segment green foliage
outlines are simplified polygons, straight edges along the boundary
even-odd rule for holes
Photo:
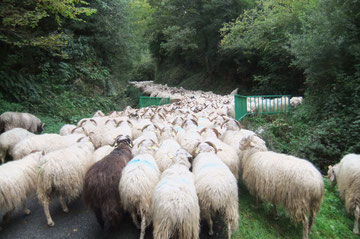
[[[1,41],[14,46],[21,47],[31,46],[38,47],[50,51],[57,51],[61,46],[65,46],[66,42],[62,38],[62,34],[57,27],[66,19],[70,19],[76,21],[80,21],[80,16],[83,15],[89,16],[95,13],[96,9],[85,7],[81,7],[78,5],[88,5],[87,1],[71,0],[64,1],[56,0],[51,0],[35,1],[27,0],[23,1],[13,0],[5,0],[1,2],[0,13],[1,22],[0,41]],[[47,26],[53,25],[47,30],[51,32],[35,31],[33,29],[40,29],[46,20],[52,22]]]
[[[165,53],[171,56],[177,55],[178,54],[182,54],[184,55],[189,54],[189,51],[196,50],[198,47],[198,45],[192,41],[194,39],[196,34],[196,30],[194,29],[188,28],[184,28],[182,29],[178,26],[170,26],[163,30],[163,31],[165,42],[160,43],[160,48],[164,50]]]
[[[220,41],[219,30],[224,22],[231,20],[237,16],[249,5],[247,1],[242,1],[238,0],[232,1],[215,0],[209,1],[186,1],[182,2],[172,0],[168,1],[148,1],[154,10],[151,23],[148,30],[150,43],[150,49],[156,61],[157,65],[155,81],[160,82],[168,81],[166,77],[181,69],[188,78],[196,79],[193,76],[200,74],[206,76],[202,84],[208,84],[218,78],[233,78],[236,72],[229,70],[231,64],[218,53],[218,46]],[[179,85],[182,80],[174,79],[170,79],[168,83]],[[174,74],[177,76],[181,74]]]
[[[291,66],[292,56],[287,50],[288,42],[288,35],[299,31],[300,23],[300,17],[311,4],[309,0],[285,1],[277,1],[259,0],[255,8],[247,10],[234,21],[226,24],[220,31],[222,36],[221,44],[223,55],[234,51],[238,59],[237,66],[243,68],[246,61],[251,64],[244,70],[252,73],[252,83],[257,89],[256,93],[263,94],[296,94],[303,93],[303,84],[304,80],[302,72],[295,67]]]

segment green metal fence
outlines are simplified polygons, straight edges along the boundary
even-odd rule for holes
[[[251,114],[268,114],[285,113],[289,113],[291,108],[290,103],[290,95],[271,95],[249,96],[235,95],[235,118],[239,121],[243,119],[246,115]]]
[[[154,97],[140,96],[139,98],[140,104],[140,108],[146,107],[154,105],[158,106],[161,105],[170,104],[170,97],[166,98],[158,97]]]

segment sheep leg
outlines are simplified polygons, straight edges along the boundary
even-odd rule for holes
[[[256,197],[256,204],[255,208],[258,209],[260,209],[261,205],[260,207],[260,201],[259,197]]]
[[[146,227],[146,218],[144,214],[143,210],[140,210],[141,216],[141,230],[140,239],[144,239]]]
[[[24,202],[23,208],[23,212],[27,215],[31,214],[31,212],[26,206],[26,202]]]
[[[302,217],[303,231],[303,237],[301,238],[306,239],[308,239],[308,230],[309,226],[308,224],[308,220],[305,213],[304,212]]]
[[[316,214],[313,210],[310,210],[309,221],[309,234],[311,234],[313,225],[314,223],[315,218]]]
[[[213,222],[211,218],[211,214],[210,213],[206,213],[206,215],[204,215],[204,217],[207,221],[209,226],[209,231],[208,233],[211,237],[213,234]]]
[[[274,204],[273,210],[274,216],[274,220],[278,220],[279,218],[276,204]]]
[[[231,229],[231,222],[232,221],[228,220],[227,225],[228,239],[231,239],[232,230]]]
[[[358,223],[359,218],[360,214],[360,210],[358,206],[356,206],[354,214],[355,217],[354,226],[353,232],[356,234],[359,234]]]
[[[47,220],[47,224],[50,226],[54,226],[55,224],[52,219],[50,213],[49,208],[49,204],[50,200],[47,198],[43,203],[44,210]]]
[[[101,228],[104,229],[104,220],[102,218],[102,213],[100,209],[94,209],[95,215],[99,224],[100,224]]]
[[[5,153],[2,149],[0,152],[1,163],[4,164],[5,163],[6,151]]]
[[[7,221],[13,212],[14,210],[14,208],[10,210],[3,216],[3,222]]]
[[[134,212],[132,212],[131,215],[132,219],[134,223],[137,228],[137,229],[141,229],[140,223],[138,222],[138,218],[136,213]]]
[[[63,196],[60,196],[59,199],[61,206],[63,210],[63,212],[68,213],[69,211],[69,209],[66,204],[65,199]]]

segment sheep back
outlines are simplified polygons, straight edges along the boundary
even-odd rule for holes
[[[38,185],[37,190],[38,197],[41,202],[46,201],[46,199],[54,195],[54,193],[58,193],[70,200],[77,198],[82,193],[85,174],[88,169],[93,163],[93,156],[94,148],[91,142],[81,142],[72,146],[46,154],[42,159],[39,168],[39,174],[37,184]]]
[[[92,165],[86,173],[84,187],[84,198],[85,202],[90,208],[94,210],[96,216],[100,224],[104,227],[104,219],[113,226],[119,225],[123,217],[123,213],[120,199],[119,188],[119,184],[122,174],[122,170],[131,159],[132,157],[131,151],[128,146],[125,146],[121,144],[108,155],[101,160]]]
[[[7,131],[14,128],[23,128],[33,133],[41,133],[43,130],[43,124],[40,119],[33,115],[29,113],[11,112],[4,112],[4,113],[0,115],[0,132],[5,131]]]
[[[35,193],[36,189],[37,166],[39,162],[41,156],[41,152],[35,152],[25,157],[20,161],[14,161],[8,162],[0,166],[0,209],[6,208],[6,209],[10,210],[21,207],[28,197]]]

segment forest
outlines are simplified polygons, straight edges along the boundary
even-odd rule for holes
[[[325,174],[327,165],[337,163],[347,153],[360,153],[360,0],[141,0],[2,0],[0,4],[0,114],[7,111],[29,112],[39,116],[48,125],[44,132],[57,132],[62,125],[75,122],[100,110],[106,113],[116,110],[121,111],[127,106],[138,107],[138,97],[143,93],[129,84],[130,81],[151,81],[192,90],[204,90],[224,95],[239,87],[240,95],[283,95],[304,96],[304,103],[287,115],[267,116],[249,116],[241,122],[246,128],[255,130],[260,128],[264,129],[264,137],[270,149],[278,152],[291,154],[310,160]]]

